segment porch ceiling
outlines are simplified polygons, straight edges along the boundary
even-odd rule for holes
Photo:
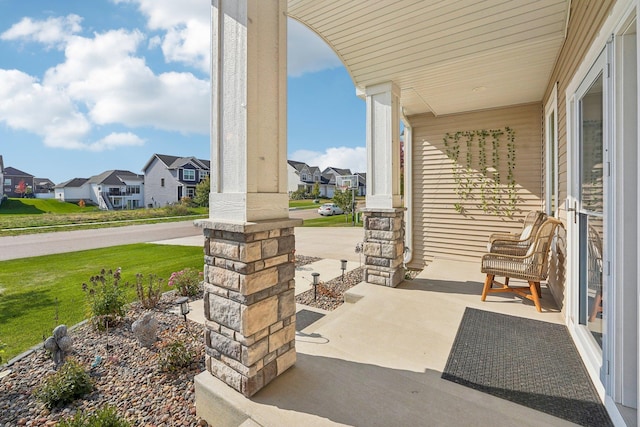
[[[288,0],[288,15],[306,25],[322,37],[340,57],[358,89],[381,82],[394,81],[401,89],[401,102],[406,115],[429,112],[439,115],[541,101],[564,38],[570,0],[475,0],[408,0],[386,1],[355,0],[349,1],[321,0]]]

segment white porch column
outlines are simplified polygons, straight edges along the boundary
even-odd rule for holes
[[[205,359],[208,370],[195,378],[197,414],[214,425],[220,416],[214,410],[216,382],[222,382],[246,396],[252,396],[296,362],[295,335],[294,227],[303,221],[288,219],[288,205],[286,147],[286,0],[212,0],[212,62],[211,183],[209,219],[197,222],[204,230],[204,267]]]
[[[288,218],[288,208],[286,134],[286,57],[286,0],[212,0],[212,70],[211,171],[210,215],[212,219],[244,222]]]
[[[367,166],[366,205],[367,209],[390,209],[403,206],[400,194],[400,150],[399,132],[400,117],[399,104],[400,88],[392,82],[381,84],[370,86],[365,89],[366,103],[366,132]]]
[[[364,280],[369,283],[395,287],[404,279],[403,255],[404,251],[404,210],[400,193],[400,152],[399,127],[400,119],[399,102],[400,88],[392,82],[367,87],[365,90],[367,114],[366,122],[367,167],[366,207],[363,211],[364,215],[365,241],[363,249],[365,257]]]

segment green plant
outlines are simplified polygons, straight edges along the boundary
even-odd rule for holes
[[[89,310],[94,327],[101,329],[105,327],[114,326],[120,317],[123,317],[125,313],[124,306],[127,302],[124,289],[120,286],[121,274],[121,270],[119,267],[116,271],[101,269],[100,274],[90,277],[89,285],[83,283],[82,288],[86,296]]]
[[[181,341],[174,341],[169,343],[160,349],[158,359],[158,364],[161,371],[168,372],[173,372],[190,365],[195,357],[193,352]]]
[[[159,278],[154,274],[149,274],[148,280],[148,284],[145,289],[144,280],[144,275],[139,272],[136,276],[136,291],[138,299],[144,308],[150,309],[155,308],[161,297],[162,285],[163,279]]]
[[[185,269],[172,273],[168,281],[168,285],[175,288],[180,295],[185,296],[193,296],[199,294],[202,273],[192,268],[185,268]]]
[[[164,208],[165,212],[166,215],[171,216],[184,216],[189,214],[190,212],[188,206],[185,205],[181,203],[176,203],[169,205]]]
[[[130,423],[119,416],[115,408],[111,406],[106,406],[89,415],[83,411],[78,411],[73,417],[62,420],[58,425],[60,427],[130,427],[132,423]]]
[[[49,409],[67,404],[91,391],[93,387],[91,380],[88,374],[78,362],[70,359],[62,365],[58,371],[46,377],[41,385],[36,389],[34,393],[37,399],[41,400],[45,405]]]
[[[210,178],[208,175],[206,178],[196,185],[194,198],[193,199],[194,203],[198,206],[205,207],[209,206],[210,182]]]
[[[0,365],[3,361],[3,357],[2,356],[5,352],[6,344],[0,340]]]

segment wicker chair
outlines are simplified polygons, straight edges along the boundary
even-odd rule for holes
[[[555,235],[555,228],[562,223],[554,218],[547,218],[539,228],[532,243],[524,255],[515,255],[492,253],[485,254],[482,258],[481,272],[487,274],[481,298],[484,302],[488,293],[503,292],[512,292],[533,301],[538,312],[542,311],[539,300],[541,295],[540,282],[546,280],[548,271],[548,256],[552,240]],[[527,281],[530,286],[509,286],[508,278],[515,278]],[[496,276],[505,278],[505,284],[495,281]],[[493,285],[499,285],[495,289]]]
[[[538,211],[531,211],[526,216],[523,223],[523,227],[520,233],[494,233],[489,238],[488,252],[495,253],[519,256],[526,254],[540,226],[548,217],[545,213]]]

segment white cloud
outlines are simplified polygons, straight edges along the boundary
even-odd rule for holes
[[[5,40],[17,40],[30,41],[42,43],[50,47],[54,46],[59,48],[63,47],[65,41],[75,34],[83,30],[80,24],[83,20],[79,15],[71,14],[65,17],[51,17],[43,21],[35,21],[30,18],[26,17],[1,34],[0,39]]]
[[[183,0],[179,1],[171,0],[113,0],[115,4],[124,3],[131,3],[137,5],[140,12],[148,18],[147,26],[152,30],[159,30],[165,32],[164,36],[152,41],[152,45],[160,45],[166,61],[180,63],[208,73],[210,69],[210,40],[211,36],[210,27],[210,2],[199,0]]]
[[[299,150],[292,153],[288,158],[292,160],[304,162],[311,166],[317,166],[322,170],[328,167],[335,167],[339,168],[350,169],[352,173],[361,172],[366,172],[367,160],[365,147],[331,147],[322,152],[307,150]]]
[[[100,151],[111,150],[125,146],[143,146],[145,141],[132,133],[128,132],[126,133],[113,133],[100,140],[89,145],[88,149],[92,151]]]
[[[304,74],[340,67],[342,64],[335,52],[316,34],[298,21],[292,19],[288,19],[288,75],[292,77],[298,77]]]

